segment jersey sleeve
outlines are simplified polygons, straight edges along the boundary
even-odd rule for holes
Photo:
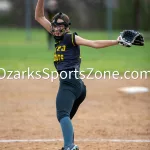
[[[75,35],[79,35],[75,32],[73,33],[67,33],[66,37],[65,38],[66,44],[70,46],[77,46],[75,39]]]

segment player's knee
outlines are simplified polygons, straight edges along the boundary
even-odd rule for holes
[[[57,111],[57,118],[60,123],[60,120],[65,117],[70,117],[70,114],[68,112],[64,111]]]
[[[83,101],[85,99],[87,91],[86,90],[86,86],[84,84],[83,95]]]
[[[82,93],[78,99],[78,100],[80,104],[85,100],[86,96],[86,86],[84,85]]]

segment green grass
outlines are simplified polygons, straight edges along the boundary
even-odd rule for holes
[[[7,29],[0,29],[0,67],[6,70],[12,70],[17,71],[15,70],[24,71],[29,67],[33,70],[41,70],[44,68],[48,68],[51,70],[55,70],[53,63],[53,56],[54,50],[49,51],[47,45],[47,36],[46,32],[42,29],[41,30],[37,29],[32,30],[32,40],[27,43],[25,36],[25,30],[21,29],[11,29],[5,28]],[[108,70],[114,71],[115,70],[122,72],[129,70],[131,71],[136,70],[138,71],[143,70],[150,70],[150,41],[146,41],[144,47],[140,47],[134,46],[131,48],[127,48],[120,46],[116,46],[100,49],[95,49],[87,47],[81,47],[81,51],[82,63],[81,68],[88,72],[86,68],[93,68],[97,70],[103,71]],[[78,34],[84,38],[96,40],[101,39],[107,39],[107,33],[103,31],[77,31]],[[119,32],[114,32],[111,39],[116,39]],[[0,74],[3,73],[1,69],[0,70]]]

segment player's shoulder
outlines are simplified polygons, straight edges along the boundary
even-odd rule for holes
[[[64,37],[64,40],[69,44],[75,46],[77,46],[75,39],[75,35],[78,35],[77,32],[67,32]]]
[[[78,35],[77,32],[67,32],[66,31],[65,36],[69,37],[73,36]]]

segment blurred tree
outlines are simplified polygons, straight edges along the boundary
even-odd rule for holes
[[[116,28],[125,29],[129,29],[133,28],[133,4],[131,0],[120,0],[118,1],[119,5],[118,8],[115,10],[113,11],[115,11],[114,16],[115,16],[114,19],[116,20],[113,20],[114,26]]]
[[[150,32],[150,26],[148,22],[150,17],[150,1],[148,0],[141,0],[140,6],[141,12],[140,16],[141,14],[140,21],[140,29],[145,30],[149,30]]]
[[[133,15],[134,23],[134,29],[138,30],[140,26],[140,19],[141,16],[140,12],[141,14],[140,10],[141,6],[140,8],[140,0],[133,0],[133,11],[134,17]]]
[[[69,2],[72,9],[75,13],[74,15],[76,16],[77,20],[73,21],[75,20],[72,20],[73,23],[71,23],[77,25],[75,26],[80,26],[80,28],[84,28],[84,29],[88,27],[89,21],[88,22],[89,18],[89,12],[87,6],[85,2],[81,0],[75,0],[77,1],[72,0],[68,0],[68,4]]]
[[[25,1],[21,2],[23,1],[18,0],[14,0],[12,1],[13,7],[13,8],[10,14],[10,19],[12,27],[13,26],[23,26],[25,23],[25,18],[24,20],[25,16]]]
[[[103,30],[107,29],[106,21],[107,19],[106,15],[107,13],[107,9],[106,0],[58,0],[59,7],[61,11],[69,15],[71,19],[72,23],[72,28],[89,29],[103,29]],[[113,2],[113,29],[133,29],[146,30],[150,30],[150,26],[148,23],[148,21],[150,17],[150,0],[112,0]],[[9,27],[25,27],[25,0],[9,0],[12,4],[13,8],[12,6],[11,12],[6,14],[0,13],[0,26]],[[37,2],[37,0],[31,0],[32,10],[32,27],[40,27],[40,25],[36,22],[34,18],[34,14],[35,6]],[[6,1],[4,0],[0,0],[1,1]]]

